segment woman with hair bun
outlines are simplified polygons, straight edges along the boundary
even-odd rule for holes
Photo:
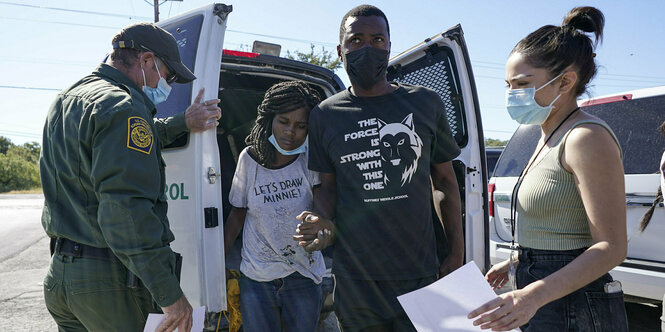
[[[510,259],[492,267],[485,277],[494,288],[500,288],[508,282],[515,284],[512,291],[502,294],[471,312],[469,316],[480,328],[502,331],[520,328],[525,331],[628,331],[627,321],[620,283],[612,279],[608,272],[626,258],[627,246],[624,176],[620,147],[612,130],[601,120],[578,109],[577,100],[596,73],[594,48],[603,35],[604,16],[598,9],[591,7],[576,7],[566,15],[561,26],[546,25],[529,34],[514,47],[506,63],[506,104],[510,116],[520,124],[540,125],[541,135],[534,153],[519,177],[511,201],[511,223],[513,231],[513,244],[518,241],[518,248],[514,244]]]

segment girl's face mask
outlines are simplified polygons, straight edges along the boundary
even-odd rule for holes
[[[548,106],[540,106],[535,100],[535,93],[564,74],[561,73],[537,89],[535,87],[509,90],[506,91],[506,106],[511,118],[521,124],[533,124],[540,125],[546,120],[554,107],[552,106],[556,100],[560,97],[560,93]]]
[[[307,136],[305,139],[303,143],[298,148],[291,150],[285,150],[279,146],[279,145],[275,139],[274,134],[272,134],[268,139],[270,143],[274,146],[277,151],[283,155],[294,155],[304,153],[308,152],[307,151],[308,145],[308,141]]]

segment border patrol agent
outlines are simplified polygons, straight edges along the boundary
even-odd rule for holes
[[[189,131],[202,131],[216,127],[221,112],[218,99],[200,102],[203,90],[183,114],[161,120],[153,119],[156,104],[167,99],[172,82],[187,83],[196,78],[181,61],[176,40],[170,33],[152,24],[140,23],[125,28],[114,37],[111,56],[93,72],[59,94],[48,113],[43,135],[43,148],[40,163],[41,178],[45,199],[42,224],[52,241],[52,259],[44,283],[45,303],[61,331],[142,331],[149,312],[156,312],[153,301],[163,310],[167,318],[158,331],[190,331],[192,307],[181,291],[176,273],[176,257],[168,244],[174,240],[167,217],[164,164],[160,148]]]

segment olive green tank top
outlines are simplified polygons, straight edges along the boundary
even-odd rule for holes
[[[574,175],[563,168],[560,161],[561,156],[565,142],[572,129],[582,124],[590,123],[597,124],[608,130],[615,141],[619,145],[617,138],[609,127],[604,123],[593,120],[582,120],[574,124],[553,147],[546,152],[544,156],[531,167],[520,182],[516,206],[517,216],[517,240],[521,246],[530,248],[548,250],[569,250],[590,247],[593,243],[590,231],[588,218],[581,198],[575,184]]]

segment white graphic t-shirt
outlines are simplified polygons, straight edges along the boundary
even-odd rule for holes
[[[308,170],[305,154],[301,154],[292,162],[277,169],[269,169],[259,165],[245,147],[240,155],[229,196],[229,201],[232,206],[239,208],[247,208],[246,219],[244,223],[242,257],[240,269],[243,274],[254,280],[263,282],[285,277],[295,272],[312,279],[317,284],[321,282],[325,267],[321,251],[308,253],[292,239],[299,221],[295,217],[304,210],[311,210],[313,199],[312,188],[320,183],[318,173]]]

